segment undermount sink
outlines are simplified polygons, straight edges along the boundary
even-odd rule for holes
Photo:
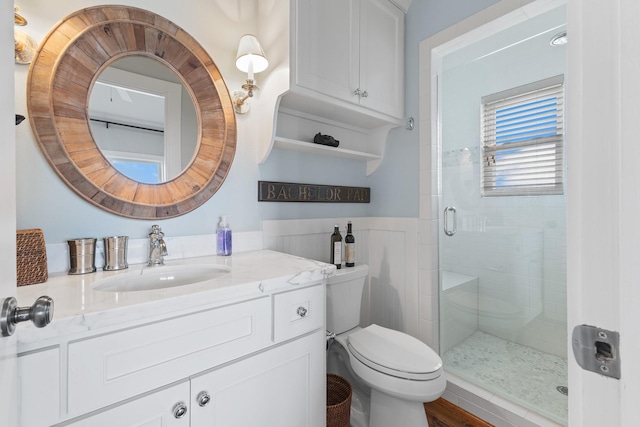
[[[140,291],[161,289],[182,286],[211,280],[229,273],[230,268],[222,266],[210,265],[187,265],[171,266],[163,265],[161,266],[149,267],[123,272],[113,276],[97,280],[92,286],[93,289],[98,291],[117,292]]]

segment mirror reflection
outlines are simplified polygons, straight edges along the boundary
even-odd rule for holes
[[[134,55],[118,59],[101,72],[91,91],[89,105],[91,128],[95,141],[103,154],[115,168],[128,177],[142,183],[157,184],[172,180],[190,165],[197,148],[199,125],[193,100],[177,75],[165,65],[150,57]]]

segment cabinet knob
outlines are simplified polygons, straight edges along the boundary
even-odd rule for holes
[[[31,320],[37,328],[41,328],[48,325],[52,321],[54,308],[53,299],[47,296],[40,296],[31,307],[17,307],[17,302],[14,297],[6,298],[3,303],[0,315],[0,329],[3,337],[7,337],[12,335],[15,330],[16,324],[25,321]]]
[[[198,402],[199,406],[204,407],[209,404],[211,400],[211,396],[206,391],[202,391],[197,395],[196,400]]]
[[[307,314],[308,310],[305,307],[301,306],[299,308],[298,306],[297,312],[298,316],[302,317],[303,319]]]
[[[184,417],[187,413],[187,407],[185,403],[183,402],[179,402],[174,406],[173,410],[173,414],[176,419],[180,419]]]
[[[368,93],[366,90],[362,92],[360,96],[363,98],[364,98],[368,97]]]
[[[361,96],[361,92],[359,88],[358,88],[353,91],[353,95],[357,96]]]

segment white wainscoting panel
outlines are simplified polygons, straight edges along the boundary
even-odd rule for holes
[[[408,333],[420,339],[420,296],[418,278],[418,219],[414,218],[324,218],[305,220],[287,220],[263,221],[263,245],[265,249],[271,249],[329,263],[330,239],[334,224],[340,224],[341,233],[344,238],[347,221],[351,219],[356,242],[356,259],[358,263],[366,263],[370,266],[369,275],[361,302],[361,325],[365,326],[374,323]]]

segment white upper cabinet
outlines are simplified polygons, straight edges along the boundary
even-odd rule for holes
[[[262,76],[259,99],[253,102],[254,113],[259,117],[261,138],[257,154],[259,163],[265,163],[273,147],[362,160],[367,163],[367,175],[373,173],[382,162],[389,130],[402,125],[404,114],[404,13],[410,2],[406,0],[281,0],[265,3],[260,24],[264,29],[261,35],[268,56],[275,58],[269,70]],[[331,135],[341,142],[339,148],[323,146],[312,142],[317,132]],[[279,30],[285,27],[288,31],[288,38]]]
[[[357,103],[360,99],[352,93],[359,87],[359,59],[360,41],[359,28],[360,12],[359,8],[360,0],[297,0],[297,25],[296,73],[293,77],[295,84],[335,98]]]
[[[385,0],[362,0],[360,10],[360,77],[359,84],[361,105],[370,109],[389,115],[398,119],[402,119],[404,114],[404,13],[391,3]]]
[[[294,65],[295,72],[292,78],[295,84],[339,100],[354,104],[399,120],[403,118],[403,93],[404,13],[388,0],[297,0],[296,15]]]

